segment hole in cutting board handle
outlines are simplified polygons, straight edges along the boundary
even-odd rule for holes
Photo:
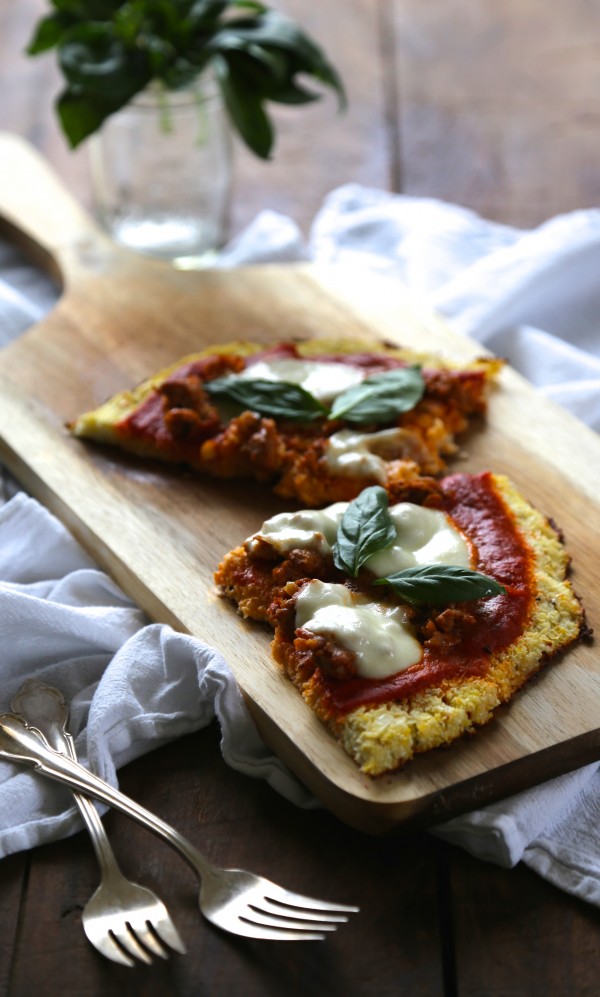
[[[64,291],[64,280],[62,272],[54,256],[34,239],[15,226],[6,219],[0,216],[0,237],[13,244],[20,249],[27,260],[50,277],[57,290],[57,298]]]

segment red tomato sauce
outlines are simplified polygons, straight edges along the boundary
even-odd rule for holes
[[[308,356],[303,356],[294,343],[281,343],[245,358],[246,367],[260,361],[266,361],[280,359],[294,359],[325,363],[339,363],[353,366],[365,370],[368,376],[369,371],[379,372],[386,370],[407,366],[406,362],[400,358],[380,353],[361,352],[344,354],[312,354]]]
[[[173,436],[165,422],[164,413],[165,404],[163,396],[157,388],[153,388],[136,409],[118,423],[118,428],[128,435],[151,440],[160,446],[167,448],[175,459],[193,458],[197,453],[197,446],[187,445]],[[163,384],[184,379],[193,375],[203,380],[215,375],[215,356],[211,355],[182,365],[170,374]],[[218,374],[231,372],[218,370]]]
[[[165,424],[164,418],[162,397],[156,390],[152,390],[145,400],[129,415],[118,423],[118,428],[125,431],[129,434],[153,440],[157,443],[171,441],[172,437]]]

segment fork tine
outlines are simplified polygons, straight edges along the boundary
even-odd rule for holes
[[[361,911],[359,907],[350,905],[338,904],[299,894],[287,890],[274,883],[269,882],[266,886],[265,891],[265,898],[280,904],[325,912],[354,913]]]
[[[168,952],[157,936],[151,931],[148,922],[143,919],[137,919],[134,921],[130,918],[127,923],[127,928],[136,941],[151,953],[164,959],[168,959]]]
[[[324,934],[312,931],[293,930],[281,928],[276,929],[246,921],[244,917],[239,917],[237,923],[237,927],[228,926],[226,930],[248,937],[265,940],[282,941],[322,941],[326,938]]]
[[[306,920],[301,917],[286,916],[285,914],[272,915],[268,910],[264,910],[250,904],[248,909],[245,913],[240,915],[243,920],[247,920],[253,923],[273,927],[278,927],[286,930],[291,929],[296,929],[304,931],[308,930],[321,932],[326,931],[333,931],[337,930],[337,925],[329,922],[325,922],[317,920]]]
[[[162,942],[175,951],[183,955],[187,952],[186,947],[177,930],[173,922],[169,916],[165,907],[164,914],[160,915],[156,914],[152,921],[152,927]]]
[[[110,935],[104,934],[92,937],[91,933],[86,931],[87,938],[93,946],[101,955],[114,962],[130,967],[134,967],[136,963],[135,959],[126,954],[123,950]]]
[[[110,930],[109,933],[118,944],[125,950],[127,954],[131,955],[148,965],[152,963],[152,959],[149,953],[140,943],[135,935],[128,929],[127,925],[123,924],[117,928],[113,925]]]
[[[340,924],[348,922],[349,918],[346,914],[331,913],[328,911],[319,910],[315,907],[308,909],[301,908],[295,905],[284,904],[282,901],[273,901],[266,895],[261,902],[261,909],[266,912],[282,917],[294,917],[303,921],[312,922],[321,922],[329,924]]]

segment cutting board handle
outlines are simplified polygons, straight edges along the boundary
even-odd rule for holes
[[[10,236],[27,250],[29,254],[64,285],[68,285],[75,271],[90,267],[99,254],[111,252],[110,242],[87,213],[72,197],[64,184],[45,160],[29,143],[13,133],[0,132],[0,219],[7,223]]]

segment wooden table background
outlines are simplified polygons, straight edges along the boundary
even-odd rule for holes
[[[254,868],[293,888],[360,904],[363,912],[327,942],[317,945],[253,943],[223,935],[199,918],[194,877],[174,853],[120,815],[107,816],[106,825],[127,873],[155,888],[169,904],[189,948],[188,955],[151,968],[122,969],[103,960],[84,940],[80,912],[97,883],[95,860],[85,834],[0,862],[0,992],[10,997],[126,995],[200,997],[325,994],[487,997],[561,997],[600,994],[600,912],[553,888],[521,865],[510,872],[478,861],[424,833],[373,839],[349,829],[325,812],[300,812],[264,785],[230,770],[221,759],[215,725],[134,762],[121,772],[122,789],[176,825],[215,860]],[[347,182],[454,201],[494,219],[522,227],[537,225],[554,214],[600,204],[600,0],[445,0],[322,0],[318,5],[287,0],[276,5],[292,14],[321,42],[342,73],[351,99],[348,113],[338,116],[332,97],[308,108],[278,112],[278,142],[274,161],[264,165],[239,148],[232,225],[234,235],[264,207],[293,216],[305,234],[327,191]],[[59,132],[50,106],[61,85],[53,56],[26,59],[22,52],[37,17],[48,7],[40,0],[0,0],[0,128],[23,135],[46,155],[86,207],[91,202],[85,150],[70,154]]]

